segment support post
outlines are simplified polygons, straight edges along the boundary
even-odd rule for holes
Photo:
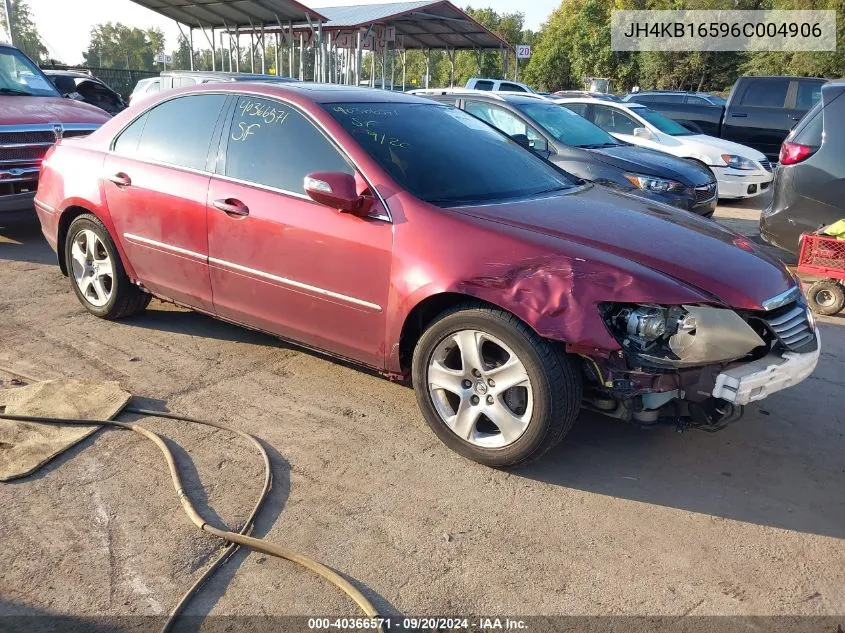
[[[5,0],[5,9],[6,21],[8,29],[9,42],[14,46],[15,45],[14,36],[12,32],[12,28],[13,14],[12,4],[11,0]]]
[[[215,52],[214,33],[212,28],[211,30],[211,39],[204,29],[200,23],[199,28],[205,37],[211,48],[212,62],[212,71],[216,70],[215,56]]]
[[[407,51],[403,48],[401,52],[402,68],[402,83],[403,93],[406,89],[406,55]]]
[[[288,21],[288,35],[285,37],[288,41],[288,49],[289,77],[292,78],[294,77],[294,37],[293,26],[292,21]]]
[[[193,27],[189,27],[189,40],[190,62],[190,70],[193,71],[194,69],[194,58],[193,35]]]
[[[447,53],[449,57],[450,63],[450,87],[454,89],[455,58],[455,52],[452,48],[451,50],[447,48]]]
[[[335,83],[334,78],[334,65],[332,48],[333,44],[333,40],[332,33],[328,31],[327,36],[327,79],[328,83]]]
[[[431,76],[430,77],[431,66],[430,62],[431,50],[426,48],[424,54],[426,65],[425,87],[427,90],[430,86],[430,82]]]
[[[304,71],[305,67],[304,64],[305,60],[304,51],[304,34],[300,31],[299,50],[300,48],[299,63],[299,79],[304,82]]]
[[[388,44],[385,40],[382,51],[381,70],[381,82],[383,91],[386,87],[386,76],[387,56],[387,52]]]
[[[261,44],[261,73],[266,75],[266,47],[264,26],[262,23],[261,30],[261,34],[260,38]]]
[[[281,76],[281,67],[280,44],[280,35],[277,31],[274,38],[275,48],[275,72],[277,77]]]
[[[255,42],[254,31],[250,31],[250,72],[253,73],[256,71],[254,66],[255,62],[254,56],[255,48]]]
[[[240,42],[240,34],[239,27],[236,27],[235,34],[235,49],[236,53],[235,58],[235,71],[240,73],[240,59],[241,55]]]
[[[361,73],[362,47],[362,35],[360,29],[358,29],[357,36],[357,44],[355,62],[355,71],[354,75],[355,81],[355,86],[360,85]]]

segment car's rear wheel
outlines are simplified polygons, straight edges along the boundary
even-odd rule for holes
[[[107,319],[120,319],[144,310],[152,298],[132,283],[126,274],[114,244],[106,229],[97,217],[92,214],[83,214],[73,220],[68,230],[65,245],[65,262],[74,291],[85,308],[94,315]]]
[[[806,295],[811,309],[816,313],[821,315],[830,316],[837,314],[845,308],[845,290],[841,284],[835,280],[831,279],[827,279],[814,282],[807,291]]]
[[[572,426],[580,409],[582,386],[578,364],[555,345],[541,338],[514,316],[501,310],[470,304],[452,309],[441,315],[422,335],[415,349],[413,361],[413,380],[419,404],[428,424],[445,444],[465,457],[490,466],[512,466],[538,458],[558,443]]]

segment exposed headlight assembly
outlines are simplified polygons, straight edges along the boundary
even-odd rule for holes
[[[638,189],[655,193],[661,193],[673,191],[682,191],[686,188],[684,184],[676,181],[644,175],[626,173],[624,177]]]
[[[756,162],[742,156],[727,154],[721,155],[722,160],[726,162],[727,167],[740,170],[755,170],[759,168]]]
[[[733,310],[703,306],[668,306],[621,304],[603,304],[602,309],[606,324],[625,350],[645,362],[663,367],[683,367],[719,363],[742,358],[755,349],[766,344],[754,329],[750,326]]]

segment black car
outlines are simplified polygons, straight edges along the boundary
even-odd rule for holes
[[[582,179],[625,191],[709,217],[716,211],[717,187],[713,173],[704,166],[663,153],[621,142],[590,122],[561,106],[537,96],[510,95],[491,93],[421,90],[416,94],[454,105],[524,143],[566,171]]]
[[[52,70],[48,69],[43,71],[63,96],[76,99],[98,107],[113,115],[129,106],[118,93],[113,90],[98,78],[83,72],[63,70]]]
[[[807,114],[783,143],[780,154],[780,165],[775,174],[772,203],[761,212],[760,233],[767,242],[794,253],[799,251],[800,234],[814,231],[845,217],[845,128],[845,80],[826,83],[821,90],[821,99]]]

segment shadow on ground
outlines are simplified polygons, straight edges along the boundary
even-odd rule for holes
[[[674,427],[665,426],[644,430],[595,414],[583,413],[563,443],[540,461],[513,472],[517,476],[584,491],[762,525],[845,539],[845,469],[842,458],[845,453],[845,417],[833,402],[823,405],[815,394],[823,389],[828,393],[842,392],[845,382],[828,364],[804,383],[747,408],[745,418],[715,435],[689,429],[680,436]],[[822,336],[824,341],[845,335],[845,318],[827,320]]]

